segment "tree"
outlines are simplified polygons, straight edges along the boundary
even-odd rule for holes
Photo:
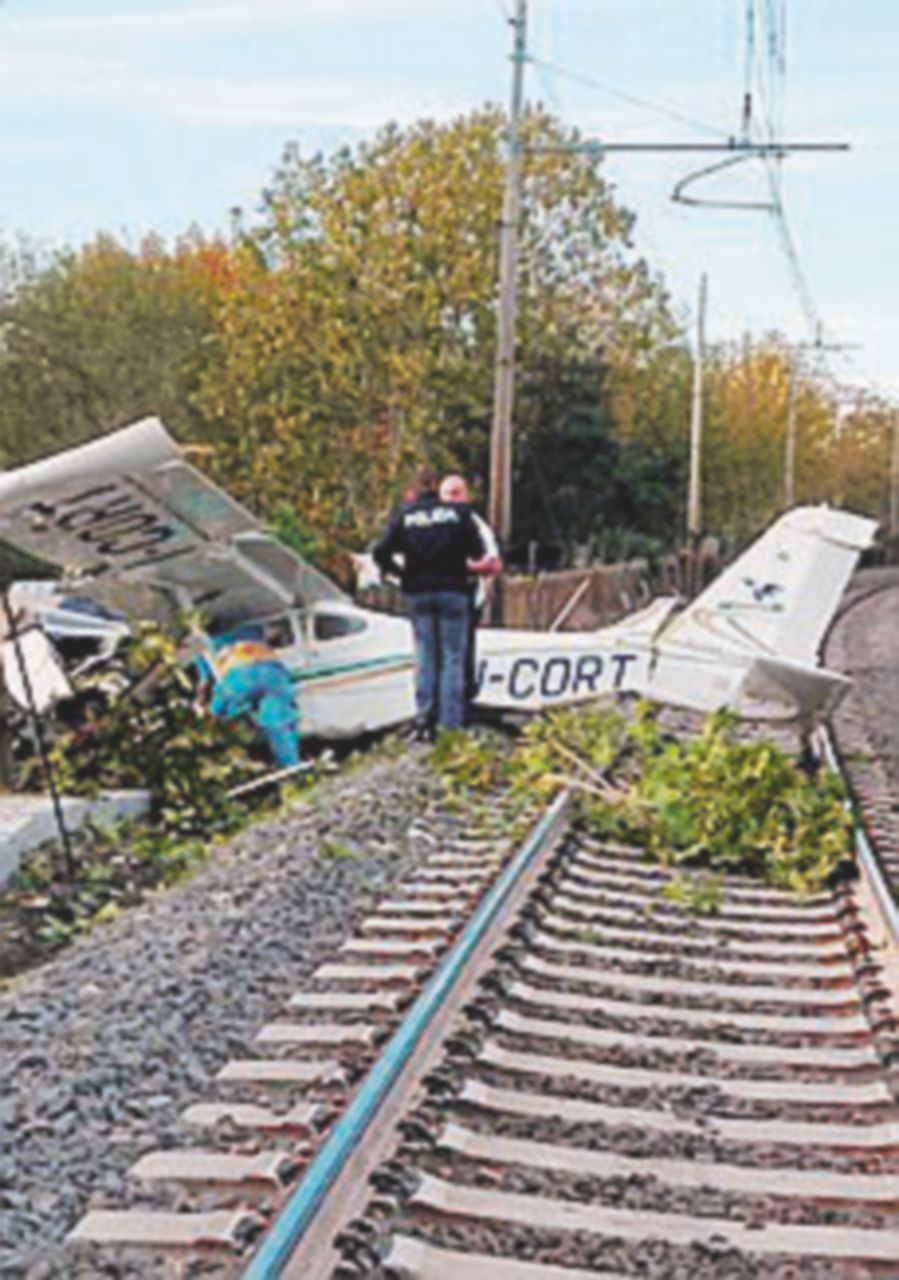
[[[9,466],[76,444],[147,414],[159,414],[177,434],[189,437],[197,432],[197,417],[191,404],[217,299],[230,270],[227,247],[192,235],[170,251],[152,237],[135,253],[103,234],[80,251],[66,250],[44,263],[26,251],[6,255],[5,286],[0,309],[0,465]]]
[[[359,546],[372,537],[419,461],[458,466],[474,477],[485,473],[491,411],[496,327],[497,231],[502,201],[501,112],[489,108],[444,124],[421,122],[404,131],[390,125],[369,144],[307,159],[291,147],[265,196],[260,223],[246,234],[238,270],[219,314],[213,360],[204,371],[199,399],[219,475],[260,513],[291,505],[330,548]],[[604,399],[607,378],[631,360],[650,364],[655,346],[677,334],[661,288],[631,250],[632,217],[613,200],[597,160],[559,151],[529,152],[525,169],[521,258],[520,390],[516,414],[518,475],[524,480],[549,436],[556,441],[561,482],[567,491],[585,445],[565,425],[565,389],[573,378],[592,399],[586,416],[601,425],[600,438],[617,430],[617,401]],[[525,140],[564,143],[577,137],[538,110],[525,120]],[[566,524],[574,535],[592,522],[597,498],[584,486],[577,487],[577,510]],[[548,493],[546,503],[565,515],[566,494]],[[534,517],[541,537],[554,532],[549,516]],[[639,436],[648,406],[641,400],[632,431]]]
[[[794,399],[795,437],[795,498],[797,503],[825,502],[882,518],[888,509],[888,462],[890,446],[890,413],[875,397],[856,395],[847,410],[845,389],[796,363],[796,354],[778,334],[769,334],[762,342],[720,347],[710,357],[705,389],[706,425],[703,475],[705,527],[741,543],[752,537],[783,509],[787,427],[792,393]]]

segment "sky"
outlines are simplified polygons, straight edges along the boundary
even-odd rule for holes
[[[619,199],[636,214],[636,247],[665,279],[679,314],[693,323],[700,275],[709,276],[708,336],[714,341],[779,331],[799,347],[798,358],[848,385],[899,398],[898,253],[892,232],[899,223],[899,76],[899,3],[888,0],[529,0],[526,93],[591,138],[612,142],[714,142],[740,135],[751,8],[757,60],[752,82],[754,126],[781,119],[786,141],[846,142],[849,152],[797,154],[782,162],[782,201],[796,259],[784,254],[782,228],[769,211],[686,207],[669,199],[676,184],[716,155],[608,153],[604,170]],[[151,230],[171,238],[195,225],[207,232],[227,230],[235,207],[251,217],[288,141],[309,154],[363,141],[390,120],[446,119],[486,103],[509,102],[512,0],[0,0],[0,242],[25,238],[47,247],[82,244],[104,229],[135,245]],[[769,203],[766,169],[756,160],[689,188],[696,196]],[[814,351],[815,338],[840,350]]]

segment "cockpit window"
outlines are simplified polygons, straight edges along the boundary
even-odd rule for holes
[[[285,615],[265,620],[264,627],[264,639],[267,644],[276,649],[290,647],[296,642],[290,618]]]
[[[313,623],[313,635],[316,640],[331,640],[341,638],[360,633],[366,630],[367,624],[363,619],[349,615],[321,611],[317,611],[314,616]]]

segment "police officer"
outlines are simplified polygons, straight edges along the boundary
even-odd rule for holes
[[[483,545],[468,505],[440,501],[437,478],[430,470],[418,477],[418,496],[401,507],[374,548],[373,557],[382,573],[398,576],[408,601],[415,643],[416,667],[416,736],[421,740],[433,740],[435,727],[460,728],[465,720],[465,662],[468,639],[470,597],[468,588],[469,562],[479,561]]]
[[[490,596],[491,585],[489,581],[502,571],[503,566],[495,533],[487,522],[472,508],[472,515],[481,540],[480,561],[468,566],[472,571],[468,584],[471,603],[470,611],[465,680],[467,711],[470,715],[470,708],[477,694],[476,655],[477,628],[480,624]],[[463,504],[470,503],[468,486],[464,477],[458,474],[449,474],[440,482],[439,495],[442,501]]]

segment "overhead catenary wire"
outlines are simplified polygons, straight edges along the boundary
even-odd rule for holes
[[[531,57],[531,64],[540,70],[542,83],[547,84],[546,72],[685,125],[692,130],[730,144],[736,153],[681,180],[674,190],[682,193],[693,181],[739,165],[756,155],[764,162],[766,199],[740,201],[716,200],[708,201],[713,206],[753,209],[771,214],[776,238],[807,332],[809,349],[814,352],[814,361],[836,382],[834,372],[826,366],[827,353],[836,346],[826,342],[824,324],[802,261],[799,240],[786,211],[783,188],[783,160],[796,148],[792,145],[778,143],[784,138],[787,62],[788,0],[745,0],[745,22],[741,132],[737,137],[670,106],[630,92],[604,80],[546,59]],[[620,149],[612,144],[597,144],[598,151]],[[646,144],[644,150],[665,150],[660,144]],[[701,205],[707,201],[691,198],[680,202]],[[639,144],[630,144],[621,150],[640,150]],[[745,144],[746,153],[739,153],[741,144]]]
[[[574,73],[567,73],[550,61],[529,55],[529,64],[534,70],[547,99],[559,113],[560,118],[565,117],[566,109],[558,88],[553,82],[553,76],[557,75],[564,79],[585,81],[593,87],[598,87],[587,77],[581,77]],[[654,238],[644,224],[641,229],[641,240],[646,248],[660,260],[663,256],[661,248],[654,242]],[[667,109],[657,105],[653,105],[641,99],[636,99],[649,109],[665,114]],[[595,156],[587,152],[585,158],[589,161],[595,161],[599,156],[599,150]],[[607,321],[610,333],[614,325],[614,317],[610,316]],[[609,88],[608,92],[617,95],[620,91]],[[555,524],[555,519],[550,511],[550,517]],[[630,100],[633,95],[623,95]],[[696,128],[703,127],[696,124]]]
[[[676,183],[671,198],[678,203],[699,207],[777,213],[777,199],[764,200],[729,197],[710,197],[687,194],[689,189],[723,172],[745,164],[756,158],[781,160],[792,148],[778,145],[777,139],[783,139],[783,127],[775,124],[769,105],[763,75],[758,74],[756,0],[746,0],[744,56],[744,77],[740,119],[739,142],[734,155],[690,173]],[[767,127],[762,138],[758,139],[755,128],[754,92],[756,81],[765,107]],[[755,148],[767,144],[771,149],[771,155],[757,152]]]
[[[724,131],[694,119],[680,111],[663,104],[646,99],[584,73],[572,71],[553,62],[531,56],[530,62],[533,66],[607,95],[683,124],[692,129],[720,141],[728,141],[728,134]]]
[[[782,132],[786,65],[786,0],[746,0],[747,74],[750,82],[757,84],[764,111],[763,135],[769,140]],[[768,154],[762,156],[770,197],[770,211],[773,217],[776,233],[813,346],[823,347],[823,324],[801,261],[796,237],[788,219],[783,199],[782,160],[776,156]],[[758,15],[763,31],[764,56],[760,50],[756,38],[756,19]]]

